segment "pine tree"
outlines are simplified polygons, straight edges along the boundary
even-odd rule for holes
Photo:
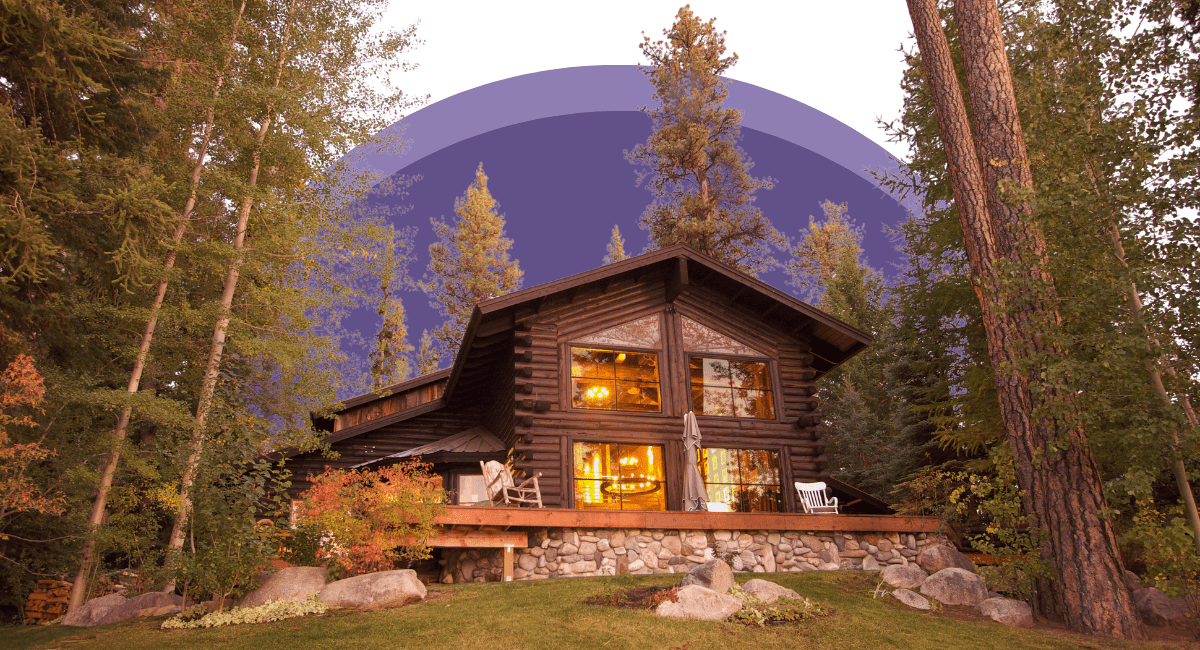
[[[630,257],[625,251],[624,246],[625,241],[621,236],[617,225],[614,225],[610,240],[607,246],[607,251],[602,261],[604,265],[610,264],[624,260]]]
[[[714,18],[704,23],[684,5],[671,28],[663,31],[667,40],[652,41],[645,36],[640,49],[651,65],[642,69],[654,86],[658,107],[641,109],[653,120],[653,131],[647,142],[625,152],[626,160],[639,167],[638,185],[644,182],[655,198],[642,214],[640,226],[649,232],[652,246],[661,247],[684,243],[754,276],[772,267],[771,246],[783,244],[783,239],[753,203],[756,190],[772,188],[772,179],[751,177],[752,163],[739,146],[742,112],[722,106],[728,94],[727,81],[722,77],[737,61],[736,54],[726,57],[724,33],[715,31]]]
[[[451,224],[431,219],[432,227],[440,240],[429,246],[430,260],[421,287],[446,320],[434,333],[440,359],[452,361],[475,306],[482,301],[509,293],[520,288],[522,273],[517,260],[509,260],[508,253],[513,241],[504,236],[505,217],[497,212],[497,203],[489,191],[487,177],[481,162],[473,182],[462,196],[455,200],[455,221]]]
[[[439,357],[434,334],[428,330],[424,330],[422,334],[416,363],[417,367],[417,373],[422,376],[439,370]]]

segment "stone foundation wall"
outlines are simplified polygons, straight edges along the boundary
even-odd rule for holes
[[[890,564],[908,565],[927,544],[942,543],[939,535],[892,533],[866,533],[776,532],[761,530],[723,530],[707,531],[549,528],[529,533],[529,548],[514,549],[514,580],[526,580],[575,576],[596,576],[626,574],[683,573],[713,558],[724,559],[738,572],[795,572],[817,570],[874,570]],[[503,549],[442,549],[442,583],[501,580],[503,572]]]

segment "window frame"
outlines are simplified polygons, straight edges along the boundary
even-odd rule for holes
[[[715,418],[723,420],[739,420],[765,422],[777,422],[781,420],[781,406],[779,397],[780,387],[776,360],[769,357],[755,357],[736,355],[713,355],[705,356],[706,353],[697,353],[686,350],[686,346],[680,346],[685,348],[682,352],[682,360],[686,385],[685,390],[686,410],[694,411],[694,404],[692,400],[691,361],[692,357],[731,361],[741,361],[757,363],[765,363],[767,367],[766,374],[771,383],[771,400],[773,411],[773,418],[762,418],[731,415],[720,415],[701,413],[695,413],[696,418]]]
[[[559,375],[564,379],[561,383],[561,403],[568,412],[593,414],[600,413],[623,416],[652,417],[671,417],[669,404],[673,391],[668,387],[669,381],[664,381],[668,353],[665,343],[662,349],[628,347],[610,350],[617,353],[653,354],[657,356],[657,362],[659,397],[659,412],[629,410],[588,408],[575,406],[574,401],[572,362],[572,348],[607,349],[599,345],[567,341],[560,345],[562,362]]]
[[[790,512],[789,505],[788,492],[784,489],[785,485],[790,485],[790,474],[785,467],[785,456],[783,448],[774,446],[754,447],[732,447],[720,445],[707,446],[702,444],[702,450],[718,449],[737,452],[746,451],[763,451],[775,454],[778,467],[779,482],[778,486],[778,511],[750,511],[746,512],[731,510],[731,512],[742,514],[782,514]],[[710,484],[700,467],[700,449],[697,449],[696,467],[705,483],[706,491]],[[741,487],[752,485],[769,485],[760,483],[750,484],[739,483],[735,484],[723,483],[716,483],[712,485],[734,485]]]
[[[630,512],[672,512],[671,487],[668,455],[670,446],[667,441],[642,439],[637,440],[619,439],[612,439],[596,440],[576,438],[569,438],[567,442],[566,467],[567,471],[564,475],[570,486],[570,492],[568,496],[568,508],[579,510],[577,506],[578,495],[577,490],[577,481],[594,479],[578,479],[575,475],[575,446],[581,444],[614,445],[618,447],[622,446],[639,447],[650,447],[657,448],[662,457],[662,478],[660,484],[663,497],[663,510],[637,510],[629,509]],[[605,511],[613,509],[603,508],[581,508],[585,510]],[[614,510],[621,512],[627,510],[622,507]]]

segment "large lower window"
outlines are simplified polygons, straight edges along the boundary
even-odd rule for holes
[[[689,361],[693,410],[697,414],[733,417],[775,419],[769,362],[690,356]]]
[[[572,404],[576,408],[643,412],[661,412],[661,404],[657,353],[614,350],[588,347],[571,347]]]
[[[576,508],[593,509],[666,510],[662,447],[657,445],[639,445],[587,442],[574,444],[574,487]]]
[[[702,448],[699,455],[699,471],[705,482],[709,501],[724,503],[734,512],[782,512],[780,485],[779,452],[768,450]]]

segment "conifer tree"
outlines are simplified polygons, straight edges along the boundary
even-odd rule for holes
[[[624,260],[630,257],[625,251],[624,246],[625,241],[621,236],[617,225],[614,225],[609,243],[607,244],[606,254],[602,260],[604,265],[610,264]]]
[[[473,182],[462,196],[455,200],[455,219],[452,224],[430,219],[439,240],[429,246],[430,260],[421,286],[446,321],[433,333],[438,349],[438,359],[452,361],[475,306],[480,302],[520,289],[522,274],[517,260],[509,260],[508,252],[513,242],[504,236],[505,217],[497,212],[497,203],[489,191],[487,176],[481,162]]]
[[[424,330],[422,334],[416,362],[418,375],[425,375],[439,370],[439,357],[434,334],[428,330]]]
[[[722,76],[737,62],[737,55],[725,56],[725,33],[716,31],[713,18],[704,23],[684,5],[671,28],[664,31],[665,40],[653,41],[644,36],[641,49],[650,66],[642,68],[654,87],[655,108],[641,108],[653,120],[653,132],[646,142],[625,153],[626,160],[639,167],[638,180],[656,197],[641,216],[641,228],[648,231],[654,248],[684,243],[754,276],[772,266],[771,248],[784,240],[754,204],[755,191],[772,188],[772,179],[751,177],[753,164],[739,146],[742,112],[722,106],[728,94],[727,81]]]

